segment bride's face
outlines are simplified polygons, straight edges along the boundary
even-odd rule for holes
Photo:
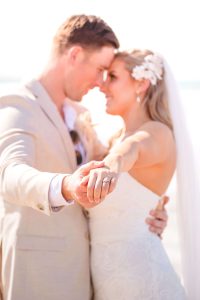
[[[113,115],[119,115],[123,117],[126,112],[130,111],[135,102],[136,94],[137,83],[131,76],[130,72],[126,69],[123,61],[118,58],[113,61],[113,62],[108,70],[107,78],[102,87],[101,90],[106,96],[106,112]]]

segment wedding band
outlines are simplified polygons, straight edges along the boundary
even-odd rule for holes
[[[104,180],[103,178],[103,183],[108,183],[112,180],[111,179],[105,178]]]

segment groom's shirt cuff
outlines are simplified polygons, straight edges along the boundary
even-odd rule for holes
[[[50,184],[49,191],[49,202],[51,207],[54,208],[54,207],[67,206],[71,205],[75,202],[73,200],[69,201],[71,200],[66,201],[65,199],[62,195],[61,188],[62,190],[62,182],[66,174],[58,174],[60,175],[56,175],[52,180]]]

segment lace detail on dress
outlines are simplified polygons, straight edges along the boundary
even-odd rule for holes
[[[176,274],[171,265],[162,245],[161,240],[155,235],[149,232],[144,220],[148,213],[149,209],[155,206],[158,197],[129,176],[123,174],[119,180],[117,189],[103,203],[95,208],[90,210],[91,250],[91,266],[95,295],[94,300],[181,300],[185,299],[184,291]]]

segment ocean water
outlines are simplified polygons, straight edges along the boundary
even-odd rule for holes
[[[188,128],[193,144],[195,145],[195,149],[198,155],[200,148],[200,137],[199,133],[200,123],[200,82],[183,82],[179,84],[180,88],[181,95],[183,107]],[[88,95],[84,97],[83,104],[90,110],[93,117],[93,121],[96,126],[96,130],[98,135],[100,139],[103,143],[107,144],[108,139],[115,131],[121,127],[121,122],[120,118],[116,117],[112,117],[105,114],[104,110],[104,106],[105,100],[103,95],[98,91],[94,89]],[[170,201],[167,207],[169,218],[168,224],[167,228],[164,233],[163,242],[165,248],[174,267],[179,275],[181,276],[180,259],[179,243],[177,227],[176,212],[176,200],[174,190],[174,186],[175,182],[173,180],[168,190],[168,194],[170,197]],[[17,81],[0,81],[0,94],[12,93],[20,83]]]

